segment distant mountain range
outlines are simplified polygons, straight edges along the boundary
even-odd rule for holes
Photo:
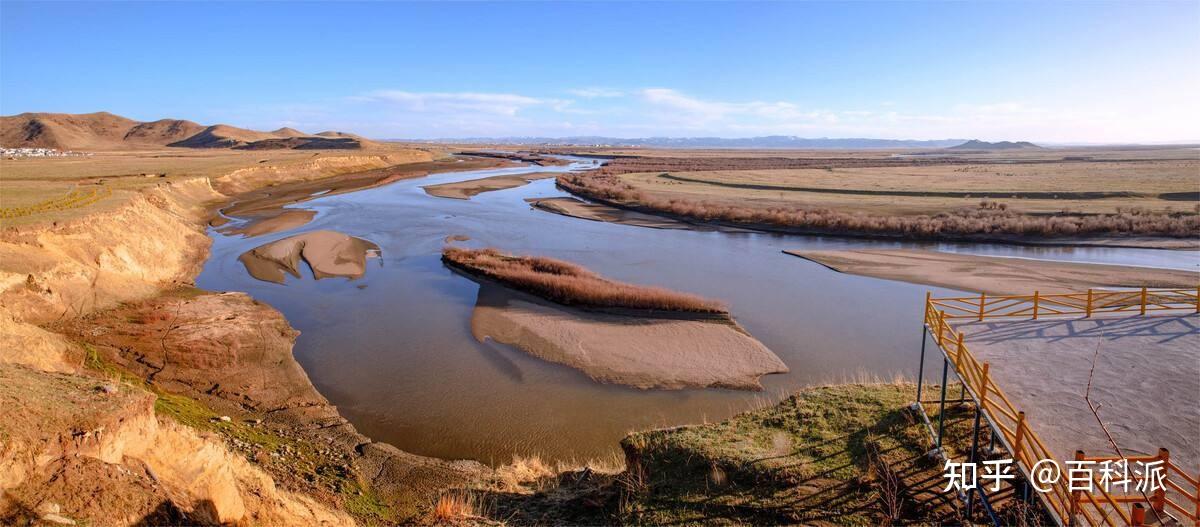
[[[484,144],[503,145],[601,146],[620,147],[698,148],[835,149],[933,148],[944,148],[960,145],[968,140],[962,139],[925,140],[903,140],[860,138],[806,138],[794,136],[768,136],[745,138],[696,137],[679,138],[665,137],[633,138],[620,138],[600,136],[575,136],[562,138],[540,137],[488,137],[453,139],[415,140],[415,142]]]
[[[356,135],[331,131],[311,135],[287,127],[269,132],[254,131],[221,124],[206,126],[188,120],[168,119],[146,122],[140,122],[106,112],[85,114],[26,113],[10,116],[0,116],[0,146],[11,148],[30,147],[91,151],[148,149],[166,147],[256,149],[358,149],[373,143]]]
[[[1010,150],[1039,149],[1043,148],[1033,143],[1024,141],[1014,142],[1009,141],[991,142],[976,140],[971,140],[964,143],[947,148],[950,150],[963,151],[987,151]]]

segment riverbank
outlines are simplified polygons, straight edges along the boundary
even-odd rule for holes
[[[733,227],[770,232],[890,239],[1053,245],[1100,245],[1117,247],[1200,248],[1200,196],[1194,189],[1195,160],[1168,149],[1161,159],[1114,160],[1101,162],[949,159],[926,160],[856,157],[852,151],[839,158],[811,157],[748,157],[720,156],[693,158],[647,157],[617,158],[596,172],[560,175],[558,187],[595,203],[709,227]]]
[[[994,295],[1027,295],[1036,290],[1044,293],[1075,292],[1104,287],[1194,288],[1200,275],[1193,271],[1110,265],[1063,262],[914,250],[785,251],[789,254],[815,262],[838,272]]]
[[[324,180],[352,167],[383,170],[376,175],[344,179],[386,181],[388,157],[328,157],[298,165],[259,165],[217,176],[183,178],[132,191],[124,201],[68,218],[7,228],[0,237],[0,327],[0,364],[10,385],[27,387],[3,396],[42,418],[3,422],[3,436],[13,438],[0,455],[3,472],[0,518],[18,520],[58,517],[104,524],[134,523],[140,519],[276,525],[397,522],[422,516],[445,489],[469,484],[491,472],[478,463],[446,461],[412,455],[362,436],[318,393],[290,354],[296,334],[278,312],[241,294],[210,293],[186,288],[206,257],[210,241],[203,232],[215,209],[233,200],[244,204],[257,187],[273,187],[277,191],[338,183]],[[33,396],[42,386],[60,398],[101,397],[98,405],[81,405],[69,420],[63,401]],[[131,474],[118,482],[108,475],[92,479],[90,489],[60,486],[82,474]],[[106,497],[100,504],[69,498],[81,492]],[[96,445],[77,435],[79,430],[94,431]],[[414,178],[426,172],[404,170]],[[63,431],[46,423],[63,422]]]

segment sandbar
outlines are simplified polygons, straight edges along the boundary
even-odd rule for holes
[[[677,389],[715,387],[748,390],[761,390],[760,377],[767,374],[788,372],[788,368],[771,350],[730,320],[640,317],[570,308],[510,289],[485,279],[475,278],[481,286],[471,321],[472,334],[481,342],[488,339],[517,348],[542,359],[577,369],[598,382],[618,384],[644,389]]]
[[[365,272],[365,261],[368,256],[379,257],[380,248],[372,242],[333,231],[322,230],[300,234],[265,244],[242,254],[239,259],[254,278],[277,283],[285,283],[285,272],[295,277],[300,278],[299,263],[301,259],[308,264],[316,279],[338,276],[352,279],[361,277]]]
[[[906,249],[887,250],[799,251],[784,250],[789,254],[816,262],[838,272],[997,295],[1022,295],[1034,292],[1069,292],[1108,287],[1194,288],[1200,275],[1192,271],[1126,266],[1024,259],[973,255]]]
[[[535,173],[495,176],[470,180],[426,186],[422,187],[429,195],[446,198],[468,200],[475,195],[486,192],[501,190],[523,186],[533,181],[555,177],[556,173],[543,172],[545,173]]]

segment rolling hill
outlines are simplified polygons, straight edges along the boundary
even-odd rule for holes
[[[320,135],[309,134],[287,127],[269,132],[250,130],[222,124],[207,126],[185,120],[169,119],[141,122],[105,112],[87,114],[25,113],[9,116],[0,116],[0,146],[12,148],[23,147],[51,148],[61,150],[94,151],[152,149],[166,147],[195,148],[282,149],[358,149],[373,143],[356,135],[339,132],[324,132]]]
[[[1038,149],[1042,149],[1042,147],[1026,141],[1013,142],[1009,141],[990,142],[978,140],[970,140],[958,145],[949,147],[946,150],[996,151],[1005,150]]]

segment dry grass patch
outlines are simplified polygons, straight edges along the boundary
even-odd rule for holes
[[[1022,214],[988,200],[981,201],[975,206],[958,208],[934,214],[900,215],[781,205],[744,202],[731,204],[700,197],[663,197],[661,193],[647,192],[612,174],[596,173],[592,174],[562,174],[557,181],[559,186],[577,195],[619,206],[695,220],[816,234],[850,234],[918,239],[981,239],[1064,238],[1098,236],[1148,236],[1182,238],[1193,238],[1200,235],[1200,215],[1189,212],[1152,212],[1141,209],[1122,210],[1113,214],[1082,214],[1065,212],[1053,215]]]
[[[672,291],[664,288],[638,285],[609,280],[576,264],[560,260],[543,257],[506,255],[493,248],[479,249],[467,249],[448,247],[443,250],[443,261],[466,272],[485,277],[564,305],[588,308],[611,308],[723,314],[727,313],[725,306],[718,302],[695,295]]]

